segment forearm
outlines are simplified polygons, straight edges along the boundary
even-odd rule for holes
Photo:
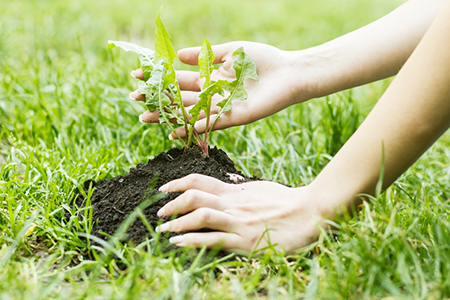
[[[364,193],[373,195],[380,174],[382,153],[382,143],[385,149],[385,171],[383,183],[383,188],[387,187],[416,161],[450,125],[450,39],[450,2],[448,2],[391,85],[361,126],[320,174],[312,184],[314,188],[321,196],[321,200],[326,206],[334,209],[343,205],[347,206],[351,203],[358,200],[357,194]]]
[[[446,1],[442,0],[411,0],[401,6],[387,15],[368,25],[317,47],[290,53],[299,71],[304,72],[306,67],[309,71],[311,94],[315,97],[319,97],[395,75],[403,65],[419,42]]]

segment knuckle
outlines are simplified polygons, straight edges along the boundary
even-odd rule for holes
[[[189,207],[193,205],[198,199],[198,192],[195,190],[189,190],[185,192],[185,198],[184,202],[185,206]]]
[[[200,77],[197,77],[195,80],[195,84],[199,87],[201,87],[201,84]]]
[[[259,220],[260,222],[260,220],[253,218],[248,218],[240,221],[246,226],[251,226],[255,225]]]
[[[252,249],[258,242],[259,240],[259,237],[255,235],[254,235],[250,237],[249,240],[249,244],[252,245]]]
[[[221,245],[225,244],[226,240],[227,239],[225,239],[223,234],[216,234],[214,244],[212,245]]]
[[[184,235],[184,241],[188,244],[192,246],[201,246],[202,244],[201,239],[200,241],[197,237],[196,239],[197,234],[189,234],[189,233]]]
[[[208,224],[210,221],[212,217],[212,214],[210,210],[205,208],[201,208],[197,210],[198,218],[199,223],[202,224]]]
[[[173,214],[173,204],[171,203],[169,203],[165,205],[165,210],[164,214],[167,216],[169,216]]]
[[[171,222],[170,223],[170,231],[173,232],[178,232],[182,231],[180,222],[179,222],[175,220]]]
[[[195,186],[200,180],[200,175],[198,174],[191,174],[186,177],[187,182],[189,185],[190,186]]]

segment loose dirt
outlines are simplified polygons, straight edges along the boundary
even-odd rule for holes
[[[224,151],[216,148],[209,149],[209,157],[203,157],[201,152],[197,147],[184,150],[176,148],[161,153],[146,163],[140,163],[135,168],[131,168],[129,173],[109,179],[97,181],[89,180],[84,183],[84,189],[87,194],[90,185],[95,188],[91,197],[91,204],[93,208],[93,226],[91,234],[106,240],[108,239],[107,235],[113,235],[125,218],[142,202],[154,195],[158,194],[159,187],[168,182],[185,176],[192,173],[204,174],[221,180],[228,183],[235,183],[228,174],[239,174],[245,179],[239,182],[259,180],[254,177],[250,178],[245,176],[235,168],[233,162]],[[161,207],[181,194],[180,192],[171,192],[142,211],[152,228],[154,228],[162,222],[169,219],[160,219],[156,214]],[[138,244],[151,234],[139,218],[131,226],[124,239]],[[78,194],[76,205],[81,208],[86,205],[82,195]],[[157,178],[156,183],[151,186],[152,178]],[[170,232],[169,236],[176,235]]]

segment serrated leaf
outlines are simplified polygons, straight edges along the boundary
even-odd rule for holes
[[[160,14],[161,11],[159,11],[155,19],[156,24],[155,37],[155,58],[158,62],[158,60],[162,59],[170,65],[172,65],[174,61],[177,57],[173,47],[170,41],[170,36],[167,31],[164,24],[161,19]]]
[[[169,121],[173,117],[187,129],[188,115],[182,103],[181,94],[177,80],[173,63],[177,56],[170,41],[170,37],[160,17],[160,10],[155,19],[156,24],[155,37],[155,51],[150,50],[130,43],[110,41],[108,46],[111,50],[116,47],[120,47],[127,51],[138,52],[145,81],[138,83],[138,91],[146,97],[146,105],[149,111],[153,112],[158,110],[160,123],[166,122],[173,132],[174,128]],[[178,115],[177,106],[182,111],[182,116]],[[170,106],[172,101],[179,105]]]
[[[121,41],[116,41],[108,40],[108,47],[110,50],[115,48],[117,47],[121,48],[126,51],[131,51],[143,56],[149,59],[154,56],[155,52],[153,50],[143,47],[137,45],[132,43]]]
[[[169,120],[172,119],[176,119],[178,121],[182,120],[179,115],[176,114],[178,113],[176,107],[166,106],[167,110],[165,114],[167,119]],[[161,117],[165,122],[165,120],[160,114],[160,123],[161,121]]]
[[[157,93],[157,89],[155,86],[146,84],[146,82],[140,81],[138,83],[138,92],[141,94],[145,95],[146,99],[146,103],[145,104],[147,108],[150,112],[152,112],[156,111],[158,107],[158,103],[156,98],[155,96]]]
[[[200,78],[205,78],[205,82],[203,86],[203,90],[210,86],[210,76],[214,69],[213,63],[215,58],[214,54],[212,50],[210,42],[205,38],[202,44],[198,58],[198,63],[200,71]]]
[[[155,61],[162,60],[166,62],[165,66],[167,70],[164,84],[165,88],[172,84],[176,85],[178,87],[175,70],[173,66],[173,62],[177,57],[174,49],[170,41],[170,37],[160,16],[161,10],[159,10],[157,15],[155,19],[156,26],[155,33]],[[181,95],[179,89],[175,92],[174,102],[182,105]]]
[[[170,40],[170,36],[165,27],[161,19],[161,9],[156,16],[155,21],[156,25],[155,34],[155,61],[163,60],[166,62],[165,66],[167,70],[166,76],[164,84],[165,88],[171,84],[178,85],[175,70],[173,67],[173,63],[177,56]],[[181,103],[181,95],[178,91],[175,98],[175,103]]]
[[[236,73],[236,77],[241,83],[245,79],[251,78],[258,82],[258,78],[256,69],[256,65],[249,55],[245,52],[243,47],[240,47],[233,53],[234,59],[232,66]]]
[[[198,63],[200,71],[200,78],[205,78],[205,81],[203,87],[204,90],[199,94],[199,100],[193,108],[189,112],[192,117],[189,123],[193,126],[198,119],[202,110],[205,112],[206,117],[208,117],[210,112],[211,102],[212,96],[218,91],[214,91],[215,87],[217,86],[217,82],[211,82],[210,77],[211,74],[214,69],[213,63],[215,58],[209,42],[207,39],[204,39],[200,51],[198,58]]]
[[[148,80],[154,65],[154,61],[155,51],[130,43],[122,41],[114,41],[108,40],[108,48],[113,49],[117,47],[121,48],[126,51],[130,51],[139,54],[139,58],[141,63],[141,67],[143,71],[145,80]]]
[[[192,116],[190,123],[193,126],[198,119],[202,110],[206,113],[208,109],[208,97],[211,97],[217,94],[224,96],[225,87],[229,85],[229,82],[225,80],[220,80],[216,81],[211,81],[210,85],[200,93],[198,94],[199,100],[189,112]]]
[[[144,78],[145,82],[146,81],[149,79],[154,66],[154,61],[149,59],[148,58],[148,57],[141,55],[139,55],[139,57],[141,64],[141,68],[143,72]],[[152,58],[154,59],[153,56]]]
[[[245,79],[251,79],[258,80],[256,69],[256,65],[249,55],[244,51],[243,47],[240,47],[233,53],[234,59],[232,67],[235,71],[236,75],[236,79],[227,86],[227,89],[230,93],[230,95],[216,105],[222,108],[217,116],[219,117],[222,113],[231,109],[231,104],[233,100],[247,100],[247,94],[243,84]]]
[[[160,115],[166,105],[172,104],[169,98],[164,92],[164,83],[166,74],[166,70],[164,66],[164,62],[160,61],[159,63],[156,63],[152,71],[149,79],[145,82],[142,81],[138,83],[138,91],[146,96],[146,105],[149,111],[153,112],[159,109]]]

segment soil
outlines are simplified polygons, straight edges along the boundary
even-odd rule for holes
[[[91,204],[93,208],[93,226],[91,234],[107,241],[109,235],[113,235],[123,221],[141,202],[158,193],[159,187],[168,182],[185,176],[192,173],[197,173],[214,177],[228,183],[238,183],[231,180],[228,173],[240,175],[245,179],[238,182],[259,180],[254,177],[250,178],[245,176],[235,168],[233,162],[224,151],[216,148],[209,149],[209,157],[204,157],[199,149],[195,148],[183,149],[174,148],[166,152],[162,152],[147,163],[140,163],[135,168],[131,168],[129,173],[112,178],[98,181],[89,180],[84,183],[84,189],[87,194],[90,185],[95,188],[91,197]],[[156,214],[161,207],[181,194],[180,192],[171,192],[142,211],[150,224],[153,228],[169,219],[160,219]],[[136,244],[141,242],[151,235],[139,218],[131,225],[126,235],[125,240],[131,241]],[[80,193],[76,199],[77,207],[85,207],[85,201]],[[180,233],[169,233],[169,237]],[[158,179],[152,182],[152,178]]]

